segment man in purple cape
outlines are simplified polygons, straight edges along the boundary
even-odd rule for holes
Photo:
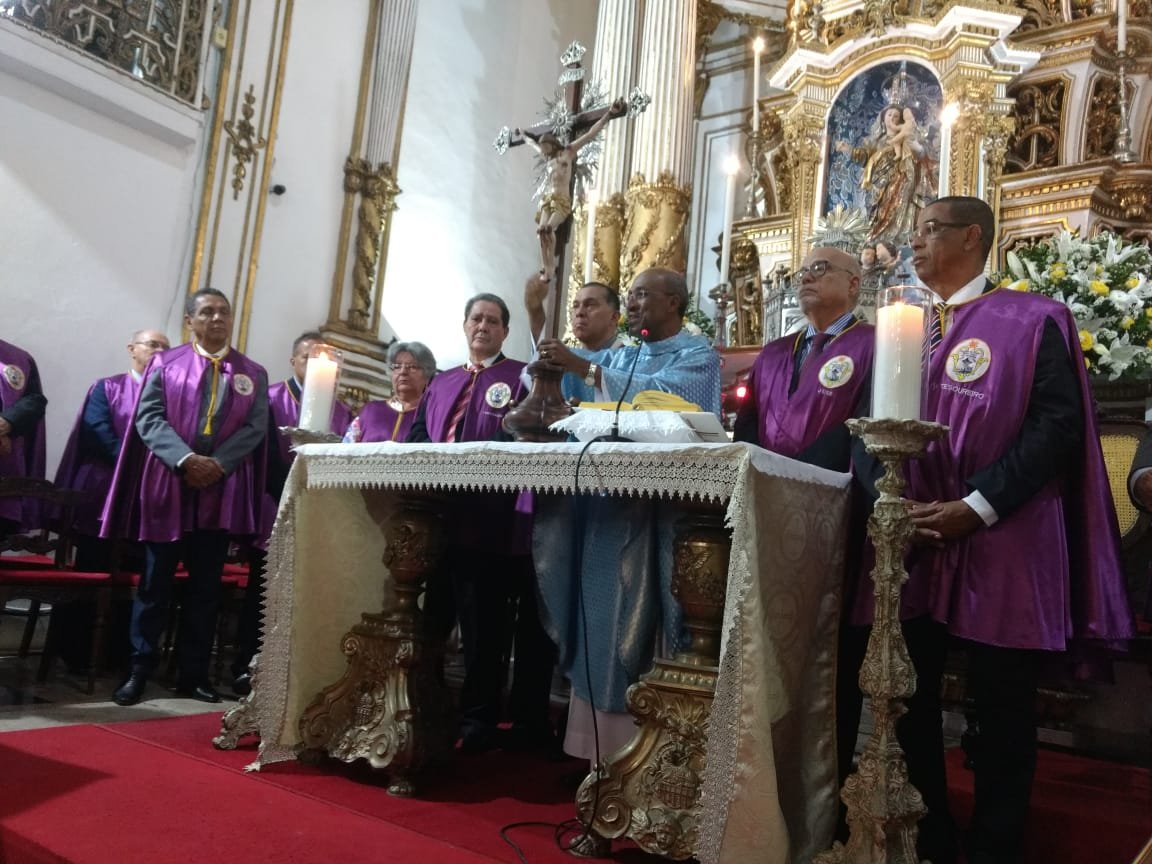
[[[269,407],[266,486],[261,505],[261,529],[257,538],[248,550],[249,576],[237,629],[237,651],[231,667],[233,678],[232,690],[239,696],[247,695],[252,687],[248,666],[260,647],[261,609],[267,543],[276,519],[278,504],[295,455],[288,437],[278,430],[285,427],[296,427],[299,421],[301,396],[309,355],[315,345],[324,343],[323,335],[316,331],[306,331],[294,341],[289,362],[293,374],[290,378],[270,385],[268,389],[268,403]],[[351,411],[338,399],[333,406],[330,432],[343,436],[351,419]]]
[[[450,537],[443,572],[429,580],[425,607],[435,639],[446,638],[455,617],[459,618],[465,653],[465,678],[460,697],[463,753],[477,753],[503,743],[547,743],[551,738],[548,713],[550,688],[555,649],[540,623],[530,551],[530,521],[516,509],[517,495],[487,494],[462,497],[449,525]],[[508,333],[510,315],[506,303],[494,294],[479,294],[467,301],[463,327],[469,350],[469,364],[437,374],[427,386],[407,441],[412,442],[459,442],[491,440],[500,436],[502,420],[513,403],[525,395],[520,379],[524,363],[506,358],[501,350]],[[514,735],[498,735],[505,651],[514,638],[516,660],[509,706]]]
[[[45,438],[44,417],[46,405],[36,364],[29,353],[9,343],[0,340],[0,477],[32,478],[43,479],[45,475]],[[0,499],[0,535],[39,527],[39,509],[33,505],[22,503],[19,498]]]
[[[133,652],[131,674],[112,696],[119,705],[139,702],[156,659],[167,615],[177,565],[182,559],[188,572],[181,612],[178,693],[212,703],[220,698],[209,682],[209,661],[214,638],[222,572],[231,537],[252,538],[260,529],[260,498],[264,485],[268,415],[267,376],[263,368],[229,346],[233,320],[231,305],[221,292],[207,287],[188,296],[184,317],[194,341],[155,356],[146,370],[133,425],[122,448],[103,517],[102,536],[126,536],[145,543],[145,570],[133,605],[131,629]]]
[[[55,482],[58,487],[84,491],[88,496],[76,507],[73,524],[76,568],[81,571],[104,572],[112,565],[112,543],[100,535],[100,521],[123,440],[131,425],[145,369],[154,353],[170,348],[168,337],[160,330],[140,330],[133,334],[127,346],[130,363],[129,371],[97,380],[90,388],[69,437],[56,474]],[[59,654],[71,668],[82,669],[88,665],[95,608],[92,599],[58,603],[54,609],[54,624],[61,634]],[[127,646],[127,610],[116,604],[109,657],[123,659]]]
[[[859,402],[869,394],[875,330],[854,315],[860,292],[860,268],[856,258],[835,247],[815,247],[809,252],[796,276],[801,280],[796,295],[809,324],[804,331],[779,338],[764,347],[753,365],[748,378],[748,396],[735,419],[734,438],[801,461],[842,472],[850,470],[851,438],[843,421],[856,415]]]
[[[1105,646],[1132,635],[1119,556],[1118,530],[1097,433],[1076,326],[1066,306],[1041,296],[994,289],[982,273],[995,237],[994,213],[980,198],[945,197],[922,210],[911,243],[917,276],[943,299],[933,317],[932,348],[924,417],[949,426],[949,434],[908,466],[907,498],[916,531],[901,615],[919,683],[897,730],[907,755],[910,779],[923,795],[929,812],[921,824],[919,855],[941,864],[957,860],[957,835],[947,805],[939,692],[949,635],[968,653],[967,684],[980,730],[970,754],[975,770],[975,807],[964,841],[970,864],[1019,862],[1036,760],[1035,698],[1042,659],[1086,639]],[[871,620],[871,592],[858,591],[857,620]],[[869,475],[866,459],[859,446],[857,464]]]
[[[796,275],[798,302],[809,322],[804,331],[779,338],[764,347],[751,368],[747,383],[748,394],[737,415],[733,439],[758,445],[770,451],[839,472],[851,470],[852,440],[844,421],[869,411],[875,328],[854,316],[860,294],[861,272],[858,259],[836,247],[816,247],[809,251]],[[851,626],[844,620],[839,631],[837,690],[837,754],[840,785],[851,772],[863,697],[855,676],[864,655],[867,639],[865,628]],[[848,549],[857,552],[864,542],[867,517],[867,496],[854,488],[852,515],[849,525]],[[854,584],[848,584],[843,595],[844,609],[849,608]],[[854,577],[858,563],[850,553],[846,571]],[[846,840],[845,810],[841,807],[840,839]]]

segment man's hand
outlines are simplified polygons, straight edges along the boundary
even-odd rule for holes
[[[0,436],[10,436],[12,432],[12,425],[5,419],[0,416]]]
[[[540,341],[538,348],[540,357],[543,361],[562,368],[579,376],[583,377],[588,371],[589,361],[575,354],[559,340],[552,338],[547,338]]]
[[[1152,510],[1152,471],[1146,471],[1138,477],[1133,485],[1134,496],[1137,500],[1145,509]]]
[[[10,437],[6,434],[0,434],[0,456],[7,456],[11,454],[12,450],[12,442]]]
[[[542,309],[549,292],[549,283],[543,271],[537,271],[526,281],[524,291],[524,302],[527,310]]]
[[[614,117],[622,117],[628,112],[628,103],[626,99],[622,98],[618,98],[611,105],[608,112],[609,116]]]
[[[225,475],[223,468],[216,460],[209,457],[193,454],[184,461],[183,468],[187,485],[195,489],[207,488],[223,479]]]
[[[907,506],[915,531],[913,542],[931,545],[941,545],[947,541],[953,541],[965,537],[985,525],[978,513],[961,500],[945,502],[922,502],[908,501]]]

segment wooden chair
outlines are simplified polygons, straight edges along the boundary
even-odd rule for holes
[[[79,571],[72,566],[72,542],[71,529],[75,507],[84,499],[86,493],[58,488],[48,481],[23,478],[0,478],[0,498],[32,499],[38,502],[56,529],[12,534],[3,539],[4,549],[20,555],[5,558],[0,570],[0,611],[11,598],[28,598],[38,612],[41,603],[57,604],[89,596],[95,600],[95,617],[87,679],[87,693],[94,693],[96,672],[103,664],[104,633],[114,587],[124,584],[117,562],[106,571],[95,572]],[[37,681],[46,680],[60,635],[50,616],[46,641],[37,673]],[[22,650],[25,654],[32,638],[27,625],[36,626],[34,619],[26,624]]]

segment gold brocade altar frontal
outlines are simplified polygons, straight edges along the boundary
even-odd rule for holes
[[[724,504],[732,538],[716,694],[708,729],[695,854],[703,862],[784,862],[807,859],[830,844],[837,803],[833,702],[835,651],[848,497],[848,476],[808,466],[744,444],[712,445],[595,444],[580,461],[580,492],[706,501]],[[379,512],[390,496],[426,490],[453,494],[531,489],[540,494],[572,494],[582,444],[480,444],[438,445],[312,445],[301,447],[286,486],[269,549],[264,641],[250,707],[250,721],[262,740],[255,768],[296,757],[302,748],[298,720],[318,691],[342,676],[347,660],[340,648],[343,636],[362,614],[390,607],[395,589]]]

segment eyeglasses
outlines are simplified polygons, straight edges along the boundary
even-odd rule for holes
[[[155,340],[145,340],[143,341],[134,341],[132,344],[146,347],[155,350],[168,350],[170,346],[168,343]]]
[[[804,266],[798,269],[794,275],[797,278],[802,279],[809,274],[816,278],[822,278],[829,271],[852,272],[847,268],[834,265],[827,261],[815,261],[810,265]]]
[[[628,291],[627,298],[634,299],[639,302],[646,300],[652,294],[665,294],[669,293],[660,289],[641,288]]]
[[[953,228],[967,228],[975,223],[970,223],[948,222],[936,220],[928,220],[915,229],[912,236],[921,236],[925,238],[932,238],[941,233],[944,229]]]
[[[410,372],[419,370],[422,368],[419,364],[413,363],[393,363],[390,367],[391,371],[395,372],[406,371]]]

